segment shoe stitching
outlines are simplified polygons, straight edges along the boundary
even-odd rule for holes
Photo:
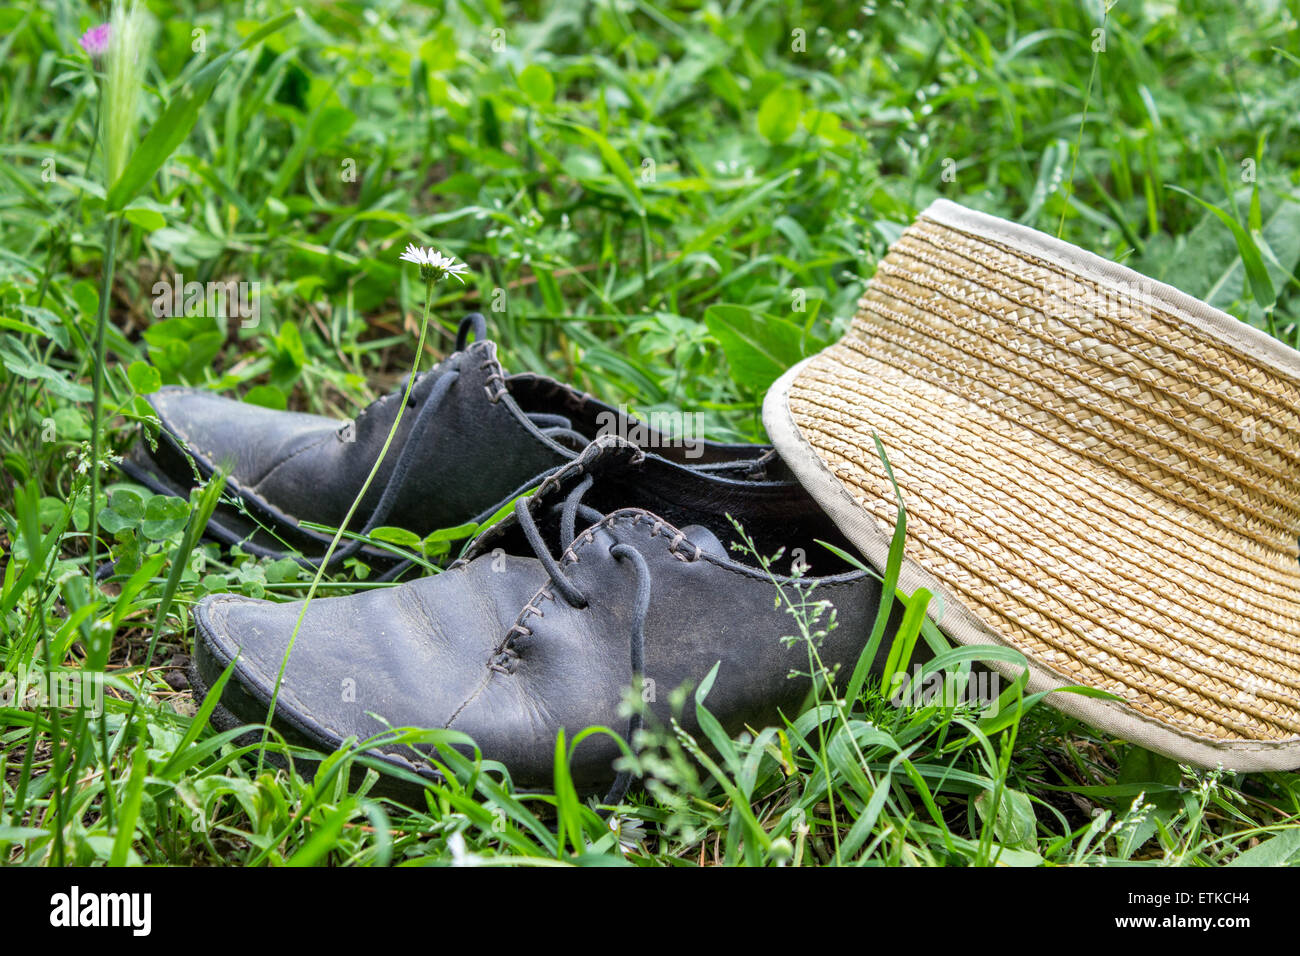
[[[652,539],[663,535],[665,527],[674,533],[663,543],[674,559],[688,563],[698,560],[704,555],[698,545],[690,544],[684,534],[663,519],[643,511],[620,510],[609,515],[585,531],[574,540],[560,557],[559,566],[564,568],[581,563],[580,550],[594,543],[597,532],[624,522],[634,529],[646,521],[650,524],[649,535]],[[544,584],[523,608],[488,662],[488,669],[498,673],[513,674],[517,668],[520,657],[516,646],[517,638],[532,635],[533,631],[525,622],[533,617],[544,618],[543,603],[556,600],[552,584]],[[682,546],[683,542],[689,544],[694,553],[688,555]]]
[[[182,445],[192,447],[203,457],[203,463],[211,473],[216,470],[215,463],[216,455],[189,437],[188,433],[175,422],[163,422],[163,427],[177,437]],[[157,406],[160,412],[169,408],[173,397],[176,393],[160,393],[157,398]]]
[[[337,728],[313,715],[308,706],[289,685],[286,678],[280,685],[278,696],[277,711],[283,703],[292,708],[292,718],[306,731],[333,737],[334,749],[338,748],[346,738],[353,735]],[[269,696],[266,676],[251,658],[241,658],[241,662],[236,665],[236,671],[247,674],[252,681],[252,689]],[[376,748],[376,752],[405,764],[407,768],[417,772],[422,768],[399,751],[380,750]],[[211,605],[214,611],[219,604],[236,604],[249,603],[246,598],[232,594],[213,595]],[[212,632],[213,644],[217,646],[225,660],[223,670],[238,653],[232,656],[227,647],[221,645],[216,633]],[[430,759],[421,755],[427,764]]]
[[[757,579],[742,569],[704,553],[698,546],[690,543],[682,532],[665,520],[648,512],[623,509],[608,516],[576,537],[561,557],[560,564],[564,568],[581,562],[581,550],[594,544],[596,532],[623,522],[634,528],[648,522],[650,537],[660,537],[668,529],[673,533],[662,543],[675,559],[685,562],[708,560],[714,567],[751,580]],[[553,588],[548,584],[541,588],[521,611],[475,688],[453,712],[443,727],[448,730],[467,707],[480,697],[498,673],[513,674],[521,657],[513,643],[518,636],[531,636],[534,631],[522,622],[531,616],[544,617],[543,603],[555,600]],[[280,698],[296,709],[294,716],[307,729],[320,729],[341,741],[345,736],[344,732],[310,715],[306,705],[286,683],[281,683]],[[212,600],[213,607],[223,603],[243,603],[247,600],[237,595],[215,595]],[[403,763],[412,770],[421,769],[401,753],[384,750],[380,753]],[[821,590],[855,585],[855,581],[824,581],[817,585]],[[503,653],[511,658],[509,665],[501,664],[498,660]],[[682,547],[683,543],[690,544],[692,555]],[[244,672],[253,665],[246,659]],[[264,688],[255,682],[254,687],[265,692]]]
[[[483,387],[489,401],[493,404],[497,404],[508,392],[505,373],[497,358],[495,343],[490,340],[485,340],[481,343],[477,342],[470,346],[470,350],[481,346],[486,358],[480,363],[479,368],[488,372]]]
[[[571,386],[546,376],[530,372],[524,372],[509,376],[510,379],[523,380],[547,386],[543,396],[546,400],[552,400],[559,393],[564,400],[564,406],[569,410],[581,413],[585,412],[587,404],[596,400],[592,394],[586,391],[580,392]]]
[[[476,687],[469,695],[463,703],[457,707],[445,724],[443,725],[443,729],[450,729],[453,723],[468,706],[481,695],[492,678],[492,671],[488,671],[481,679]]]
[[[699,546],[689,542],[684,533],[664,519],[643,510],[632,511],[624,509],[609,515],[579,535],[561,556],[559,563],[562,568],[580,563],[579,548],[592,544],[597,531],[625,521],[632,529],[644,523],[649,523],[649,538],[660,537],[668,529],[672,534],[665,546],[675,559],[688,563],[705,559],[717,569],[752,581],[760,578],[730,561],[705,554]],[[531,616],[545,617],[540,605],[555,600],[554,590],[549,583],[542,586],[520,613],[489,661],[488,668],[499,673],[514,674],[521,658],[516,646],[517,637],[532,636],[533,630],[525,623]],[[849,580],[834,581],[821,578],[815,586],[818,590],[825,591],[856,586],[860,574]],[[684,553],[683,543],[690,544],[694,554]]]
[[[269,513],[282,515],[296,525],[300,525],[303,520],[284,509],[272,504],[255,489],[282,465],[293,457],[328,441],[330,435],[326,435],[319,441],[303,448],[279,462],[253,485],[246,485],[232,473],[226,479],[226,488],[239,498],[252,499]],[[162,426],[178,440],[178,449],[194,458],[197,465],[211,477],[217,470],[216,455],[190,436],[187,432],[174,422],[165,422]],[[172,395],[168,393],[160,393],[157,398],[158,407],[161,412],[169,407]]]
[[[251,487],[257,489],[287,463],[300,455],[326,444],[330,438],[337,436],[337,431],[331,430],[328,434],[285,457],[275,464],[256,481]]]

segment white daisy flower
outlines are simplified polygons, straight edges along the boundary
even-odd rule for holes
[[[468,270],[467,266],[451,256],[445,256],[432,248],[408,244],[405,251],[399,256],[399,260],[413,263],[420,266],[422,278],[426,281],[438,281],[447,276],[453,276],[463,283],[463,276]]]

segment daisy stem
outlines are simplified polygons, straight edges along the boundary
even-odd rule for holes
[[[307,609],[315,594],[336,549],[380,468],[398,430],[415,382],[423,352],[429,320],[435,280],[427,279],[424,309],[412,366],[396,415],[374,464],[350,506],[320,561],[301,607],[278,672],[263,731],[263,745],[276,709],[279,693],[289,658],[298,637]],[[264,747],[259,753],[258,773],[261,772],[265,751]]]
[[[92,377],[92,406],[88,528],[89,534],[87,564],[92,598],[97,592],[100,471],[103,392],[105,383],[106,326],[116,263],[116,249],[119,229],[116,217],[110,214],[105,219],[104,252],[99,300],[96,316]],[[67,804],[60,774],[56,774],[58,790],[57,811],[61,832]],[[102,755],[107,767],[107,713],[100,715],[100,740]],[[111,788],[105,788],[104,815],[111,828],[114,812],[114,799]],[[83,718],[79,712],[72,734],[73,739],[80,738]],[[55,860],[62,862],[64,850],[61,840],[56,840]],[[49,656],[47,647],[45,667],[48,681],[54,663]],[[91,653],[106,667],[107,650],[101,658],[96,647]],[[56,738],[59,732],[57,718],[53,724]]]
[[[100,456],[102,405],[105,373],[105,347],[107,316],[115,269],[118,224],[115,216],[110,215],[106,218],[104,240],[105,252],[95,330],[91,435],[91,492],[89,506],[89,535],[88,566],[93,594],[97,566],[98,546],[98,499],[100,488]]]

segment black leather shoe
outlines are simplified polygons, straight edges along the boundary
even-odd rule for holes
[[[774,458],[770,446],[670,439],[585,394],[539,374],[504,374],[481,314],[474,313],[461,322],[455,352],[416,381],[395,439],[349,530],[362,534],[380,526],[397,526],[421,535],[482,520],[544,472],[569,461],[603,429],[640,439],[656,453],[695,468],[743,474],[759,471]],[[277,411],[243,403],[204,389],[168,387],[147,397],[162,424],[155,451],[141,440],[120,465],[128,476],[157,492],[184,496],[225,462],[232,467],[224,500],[207,529],[210,536],[258,555],[278,557],[295,550],[310,560],[322,556],[332,536],[303,527],[302,520],[333,527],[340,524],[375,460],[397,414],[403,388],[376,400],[349,423],[311,414]],[[353,541],[338,548],[333,562],[355,555],[381,568],[397,561],[391,553]]]
[[[738,537],[726,514],[738,521],[761,554],[805,555],[808,566],[797,585],[809,599],[830,601],[838,624],[820,641],[820,657],[828,667],[852,668],[865,644],[879,604],[880,584],[815,542],[844,543],[836,528],[798,485],[782,482],[746,482],[693,471],[615,440],[601,439],[549,477],[505,519],[473,541],[467,556],[441,573],[398,586],[312,601],[284,672],[273,723],[289,741],[328,753],[352,735],[363,741],[391,727],[449,728],[470,734],[487,758],[504,762],[518,787],[543,790],[551,784],[556,734],[603,724],[632,736],[638,721],[619,711],[627,687],[640,686],[655,719],[668,720],[670,691],[683,684],[697,685],[721,661],[706,705],[729,731],[772,723],[781,711],[792,718],[809,689],[809,653],[806,644],[781,640],[799,631],[778,597],[777,581],[791,595],[797,582],[778,572],[776,582],[751,559],[730,556],[722,542]],[[221,728],[263,722],[302,602],[278,604],[231,594],[208,596],[197,605],[193,682],[200,695],[236,660],[214,720]],[[613,781],[617,744],[607,735],[592,735],[577,747],[572,769],[577,786],[598,794]],[[380,747],[377,756],[431,776],[427,761],[412,747]],[[692,707],[680,718],[689,731],[697,729]]]

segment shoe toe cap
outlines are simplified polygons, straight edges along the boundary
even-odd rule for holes
[[[294,412],[288,412],[247,403],[201,388],[168,386],[146,397],[164,430],[204,468],[229,467],[234,480],[245,487],[253,487],[277,464],[307,444],[321,440],[337,432],[340,424],[326,417]]]
[[[306,731],[316,747],[331,748],[351,735],[364,740],[396,727],[443,728],[489,673],[487,664],[505,629],[491,599],[476,600],[474,578],[454,570],[394,588],[379,588],[344,597],[313,599],[298,625],[302,602],[283,604],[228,594],[206,596],[195,609],[195,660],[201,683],[210,688],[233,659],[236,667],[221,701],[242,722],[262,723],[279,679],[276,717]]]

